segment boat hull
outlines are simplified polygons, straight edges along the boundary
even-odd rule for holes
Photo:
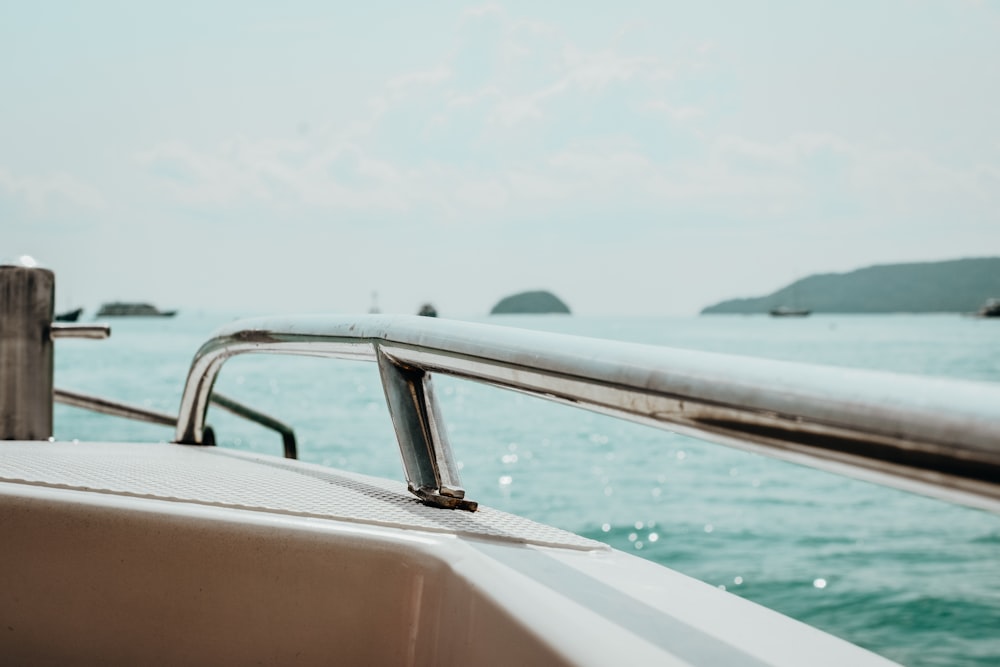
[[[422,506],[400,484],[296,462],[197,446],[111,443],[48,443],[0,442],[0,521],[6,532],[0,556],[0,607],[7,630],[0,634],[0,652],[11,664],[355,664],[600,665],[615,664],[884,665],[892,663],[812,628],[680,574],[589,540],[486,508],[472,514]]]

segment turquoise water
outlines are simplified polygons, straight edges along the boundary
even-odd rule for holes
[[[760,603],[908,665],[1000,665],[1000,517],[816,471],[477,384],[440,377],[434,379],[469,498],[604,541]],[[507,317],[484,320],[491,323],[654,344],[799,361],[1000,382],[1000,322],[933,314],[929,316],[817,316],[792,320],[741,316],[611,319],[571,317]],[[370,363],[246,355],[229,361],[223,370],[216,389],[295,426],[303,460],[402,480],[401,465],[375,367]],[[112,339],[102,341],[59,340],[56,354],[56,385],[175,413],[191,356],[215,327],[234,318],[216,314],[182,314],[174,320],[114,320]],[[55,433],[59,439],[170,440],[171,430],[56,406]],[[221,445],[281,455],[280,439],[275,434],[215,409],[208,413]]]

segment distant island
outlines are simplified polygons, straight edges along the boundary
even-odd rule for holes
[[[540,290],[523,292],[508,296],[500,300],[491,310],[489,314],[570,314],[570,308],[551,292]]]
[[[161,311],[150,303],[126,302],[113,302],[111,303],[104,303],[95,317],[117,317],[121,316],[138,317],[172,317],[176,315],[177,310]]]
[[[988,299],[1000,296],[1000,257],[962,259],[936,262],[878,265],[840,274],[816,274],[797,281],[769,295],[758,297],[727,300],[704,308],[701,314],[744,314],[765,313],[781,307],[810,309],[813,313],[921,313],[942,312],[973,313],[979,310]]]

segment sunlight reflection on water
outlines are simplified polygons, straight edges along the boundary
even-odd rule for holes
[[[955,655],[971,655],[968,664],[997,664],[1000,654],[1000,518],[602,416],[455,379],[435,377],[442,411],[470,499],[592,537],[742,595],[908,664],[938,664]],[[1000,328],[995,323],[945,316],[818,317],[788,322],[763,318],[718,316],[707,318],[638,318],[630,321],[579,318],[505,319],[502,324],[542,327],[569,333],[804,361],[1000,381]],[[375,365],[360,362],[264,356],[235,358],[225,365],[217,389],[295,426],[303,460],[401,480],[400,460]],[[122,321],[107,342],[60,340],[56,355],[56,385],[175,413],[188,364],[198,346],[223,318],[192,317],[156,322]],[[61,438],[169,441],[174,435],[167,429],[56,406],[56,436]],[[208,414],[222,445],[279,455],[281,442],[274,434],[217,409]],[[821,592],[824,602],[820,606],[809,592]]]

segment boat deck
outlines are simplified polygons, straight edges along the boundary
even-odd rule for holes
[[[424,505],[400,482],[332,469],[317,465],[215,447],[183,446],[173,444],[8,442],[0,444],[0,481],[267,512],[474,537],[486,537],[519,543],[588,550],[609,550],[606,544],[483,506],[477,512],[445,511]]]

